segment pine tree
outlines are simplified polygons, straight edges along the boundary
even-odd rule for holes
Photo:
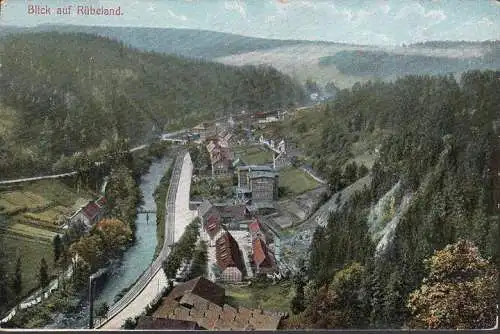
[[[15,274],[12,284],[13,291],[15,292],[16,296],[20,296],[22,289],[22,267],[21,258],[19,257],[17,258]]]
[[[40,151],[42,155],[42,158],[47,161],[50,161],[52,154],[53,145],[52,140],[53,132],[52,125],[48,117],[45,117],[42,130],[40,134],[40,138],[39,143]]]
[[[42,258],[40,263],[39,276],[39,283],[42,288],[48,285],[49,283],[49,279],[48,266],[46,261],[45,258]]]
[[[53,240],[53,241],[54,261],[56,262],[60,259],[63,249],[62,241],[59,235],[56,235]]]

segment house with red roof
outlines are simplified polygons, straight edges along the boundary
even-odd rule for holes
[[[266,241],[266,237],[261,224],[259,220],[256,217],[253,222],[248,225],[251,237],[252,243],[252,261],[255,268],[255,274],[264,273],[272,273],[276,271],[276,262],[274,256],[267,246]]]
[[[217,265],[222,272],[219,278],[221,281],[238,282],[242,281],[245,266],[242,254],[237,242],[231,234],[226,231],[216,242],[216,257]]]
[[[89,229],[103,218],[106,210],[107,205],[107,201],[105,197],[100,197],[98,200],[89,202],[74,213],[69,219],[69,224],[82,223]]]

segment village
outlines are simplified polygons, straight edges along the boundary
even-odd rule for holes
[[[264,276],[272,280],[279,280],[287,271],[287,266],[280,261],[280,230],[293,225],[291,220],[275,218],[280,216],[278,201],[280,197],[280,171],[291,166],[291,159],[284,140],[279,138],[265,139],[261,134],[257,140],[253,133],[255,129],[280,120],[287,116],[287,112],[277,111],[266,113],[257,113],[251,117],[241,115],[235,122],[235,117],[231,117],[225,122],[203,122],[192,129],[185,137],[200,151],[206,150],[210,168],[195,165],[195,172],[192,182],[194,188],[208,180],[228,189],[215,196],[198,193],[191,198],[191,207],[196,210],[201,221],[201,239],[208,244],[208,277],[211,281],[236,283]],[[241,154],[240,147],[257,147],[263,157],[253,159]]]
[[[254,115],[252,119],[244,118],[235,122],[232,116],[225,122],[203,122],[186,133],[181,140],[191,149],[194,164],[191,188],[190,209],[196,212],[201,224],[198,242],[206,243],[207,249],[206,275],[188,279],[191,263],[187,263],[177,271],[172,290],[161,300],[156,310],[136,319],[136,329],[172,328],[189,330],[198,329],[221,330],[277,330],[289,313],[281,309],[252,306],[232,300],[232,291],[235,287],[243,290],[259,281],[259,287],[272,286],[290,275],[290,267],[281,260],[280,238],[283,230],[292,225],[293,221],[285,216],[279,202],[283,186],[279,172],[292,166],[283,138],[267,140],[261,135],[255,140],[253,125],[262,126],[277,121],[285,115],[281,112]],[[259,154],[268,156],[252,159],[242,153],[242,147],[246,148],[245,152],[261,150]],[[314,177],[308,175],[315,191],[322,186],[320,182],[314,183]]]

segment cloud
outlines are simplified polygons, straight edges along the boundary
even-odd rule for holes
[[[241,16],[245,18],[247,17],[247,13],[246,6],[244,2],[240,0],[233,0],[229,1],[225,1],[224,5],[226,10],[238,12]]]
[[[175,14],[172,10],[168,9],[167,12],[170,16],[176,19],[183,21],[187,21],[188,19],[187,17],[183,15],[179,15]]]
[[[412,3],[411,5],[403,6],[398,12],[395,16],[396,20],[405,20],[409,18],[425,18],[434,19],[440,22],[446,19],[448,17],[443,10],[437,10],[433,9],[426,11],[425,7],[418,3]]]
[[[440,22],[446,19],[447,17],[443,10],[431,10],[427,12],[424,12],[424,17],[434,19]]]

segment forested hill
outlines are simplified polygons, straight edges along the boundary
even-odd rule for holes
[[[293,326],[329,328],[394,327],[410,326],[440,328],[485,328],[494,326],[496,295],[494,268],[498,271],[500,259],[500,215],[493,190],[494,180],[498,180],[500,137],[500,71],[474,71],[465,73],[458,82],[452,77],[409,76],[390,83],[372,82],[341,91],[335,100],[316,113],[324,119],[317,131],[321,133],[318,146],[311,148],[323,167],[333,185],[351,182],[326,163],[331,156],[347,150],[361,138],[376,138],[375,133],[387,132],[371,171],[371,185],[350,198],[340,211],[331,216],[326,227],[318,227],[312,241],[307,273],[306,287],[296,284],[305,304],[296,299],[295,309],[303,312],[293,319]],[[478,251],[468,245],[471,256],[467,257],[461,243],[457,260],[442,254],[432,268],[424,260],[430,258],[435,250],[440,250],[465,238],[478,247]],[[439,275],[429,276],[429,270],[443,270]],[[479,268],[494,267],[490,269],[475,269],[474,258]]]
[[[233,67],[209,62],[188,60],[177,57],[144,52],[129,48],[123,44],[103,37],[79,33],[65,34],[52,32],[17,34],[0,39],[1,66],[0,71],[0,142],[2,150],[3,164],[14,162],[14,157],[36,161],[40,158],[55,157],[98,146],[104,139],[127,138],[133,143],[141,143],[153,134],[152,130],[189,126],[202,119],[211,119],[229,112],[244,109],[250,111],[263,110],[281,107],[301,101],[304,95],[303,90],[288,77],[269,67]]]
[[[126,44],[142,50],[162,53],[175,54],[183,57],[208,59],[242,53],[275,48],[282,46],[301,44],[310,44],[315,42],[304,41],[265,39],[212,31],[188,29],[131,27],[88,26],[67,25],[41,25],[34,27],[7,27],[0,35],[9,33],[30,32],[51,32],[86,33],[93,34],[118,40]]]

